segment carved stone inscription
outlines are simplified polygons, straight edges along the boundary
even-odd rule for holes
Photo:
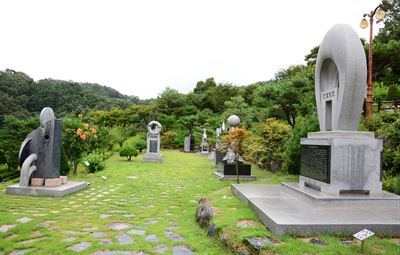
[[[300,175],[320,181],[326,183],[330,183],[330,145],[301,145],[301,160]]]
[[[150,145],[149,152],[152,153],[158,153],[157,149],[158,147],[158,141],[156,140],[150,140]]]

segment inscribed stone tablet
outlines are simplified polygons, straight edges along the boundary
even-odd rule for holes
[[[330,183],[330,145],[301,145],[301,162],[300,175],[320,181],[326,183]]]

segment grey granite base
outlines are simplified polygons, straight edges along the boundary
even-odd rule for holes
[[[220,180],[225,181],[223,180],[232,181],[237,180],[237,176],[235,175],[224,175],[223,173],[219,172],[215,172],[214,171],[213,176]],[[239,175],[239,180],[249,181],[253,181],[257,179],[256,178],[255,176],[247,175]]]
[[[146,153],[143,158],[142,161],[142,162],[146,162],[161,163],[163,162],[163,158],[161,154]]]
[[[297,183],[288,183],[281,185],[249,184],[232,184],[231,189],[233,193],[253,210],[258,216],[261,222],[269,228],[274,233],[278,235],[289,234],[294,234],[300,236],[308,236],[327,233],[332,234],[347,234],[351,235],[365,228],[370,230],[379,235],[392,236],[400,236],[400,197],[390,193],[386,192],[380,197],[331,196],[322,194],[319,196],[312,189],[305,187],[300,191],[295,191]]]
[[[62,197],[75,192],[79,191],[88,187],[88,183],[84,182],[68,181],[67,183],[56,187],[35,186],[21,187],[17,184],[12,185],[7,187],[6,194],[24,195],[37,196],[60,197]]]

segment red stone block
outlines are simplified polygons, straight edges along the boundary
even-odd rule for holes
[[[46,179],[45,182],[45,186],[48,187],[53,187],[60,186],[61,184],[61,178],[54,178],[52,179]]]
[[[43,186],[44,184],[44,179],[42,178],[31,178],[31,186]]]

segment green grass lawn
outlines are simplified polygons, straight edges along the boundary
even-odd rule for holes
[[[221,182],[210,175],[216,170],[210,166],[212,162],[198,155],[170,150],[162,151],[165,163],[140,163],[141,156],[130,162],[115,155],[108,160],[104,171],[93,174],[80,174],[72,179],[85,181],[91,183],[90,188],[62,198],[52,198],[6,195],[5,188],[10,182],[0,184],[0,254],[7,254],[17,251],[24,251],[28,254],[78,254],[67,248],[82,243],[84,248],[79,254],[92,254],[101,251],[126,251],[144,252],[146,254],[157,254],[162,251],[171,255],[177,247],[185,248],[197,254],[231,254],[233,249],[239,250],[243,248],[242,242],[245,237],[270,237],[280,242],[263,250],[262,254],[359,254],[360,245],[356,243],[344,246],[340,240],[344,237],[328,236],[317,237],[329,245],[323,246],[311,244],[302,239],[290,236],[276,237],[260,223],[254,213],[230,192],[230,182]],[[227,237],[228,247],[222,244],[219,237],[209,239],[205,230],[199,228],[194,219],[197,202],[201,196],[207,196],[215,211],[214,221],[220,233]],[[374,237],[367,241],[365,254],[400,254],[399,240]],[[253,167],[253,173],[258,179],[257,183],[278,183],[283,180],[297,180],[294,176],[274,175]],[[253,223],[251,227],[240,227],[236,225],[242,221],[249,221]],[[176,236],[174,240],[169,239],[168,234]],[[119,229],[111,228],[115,224]],[[6,231],[7,225],[12,225]]]

